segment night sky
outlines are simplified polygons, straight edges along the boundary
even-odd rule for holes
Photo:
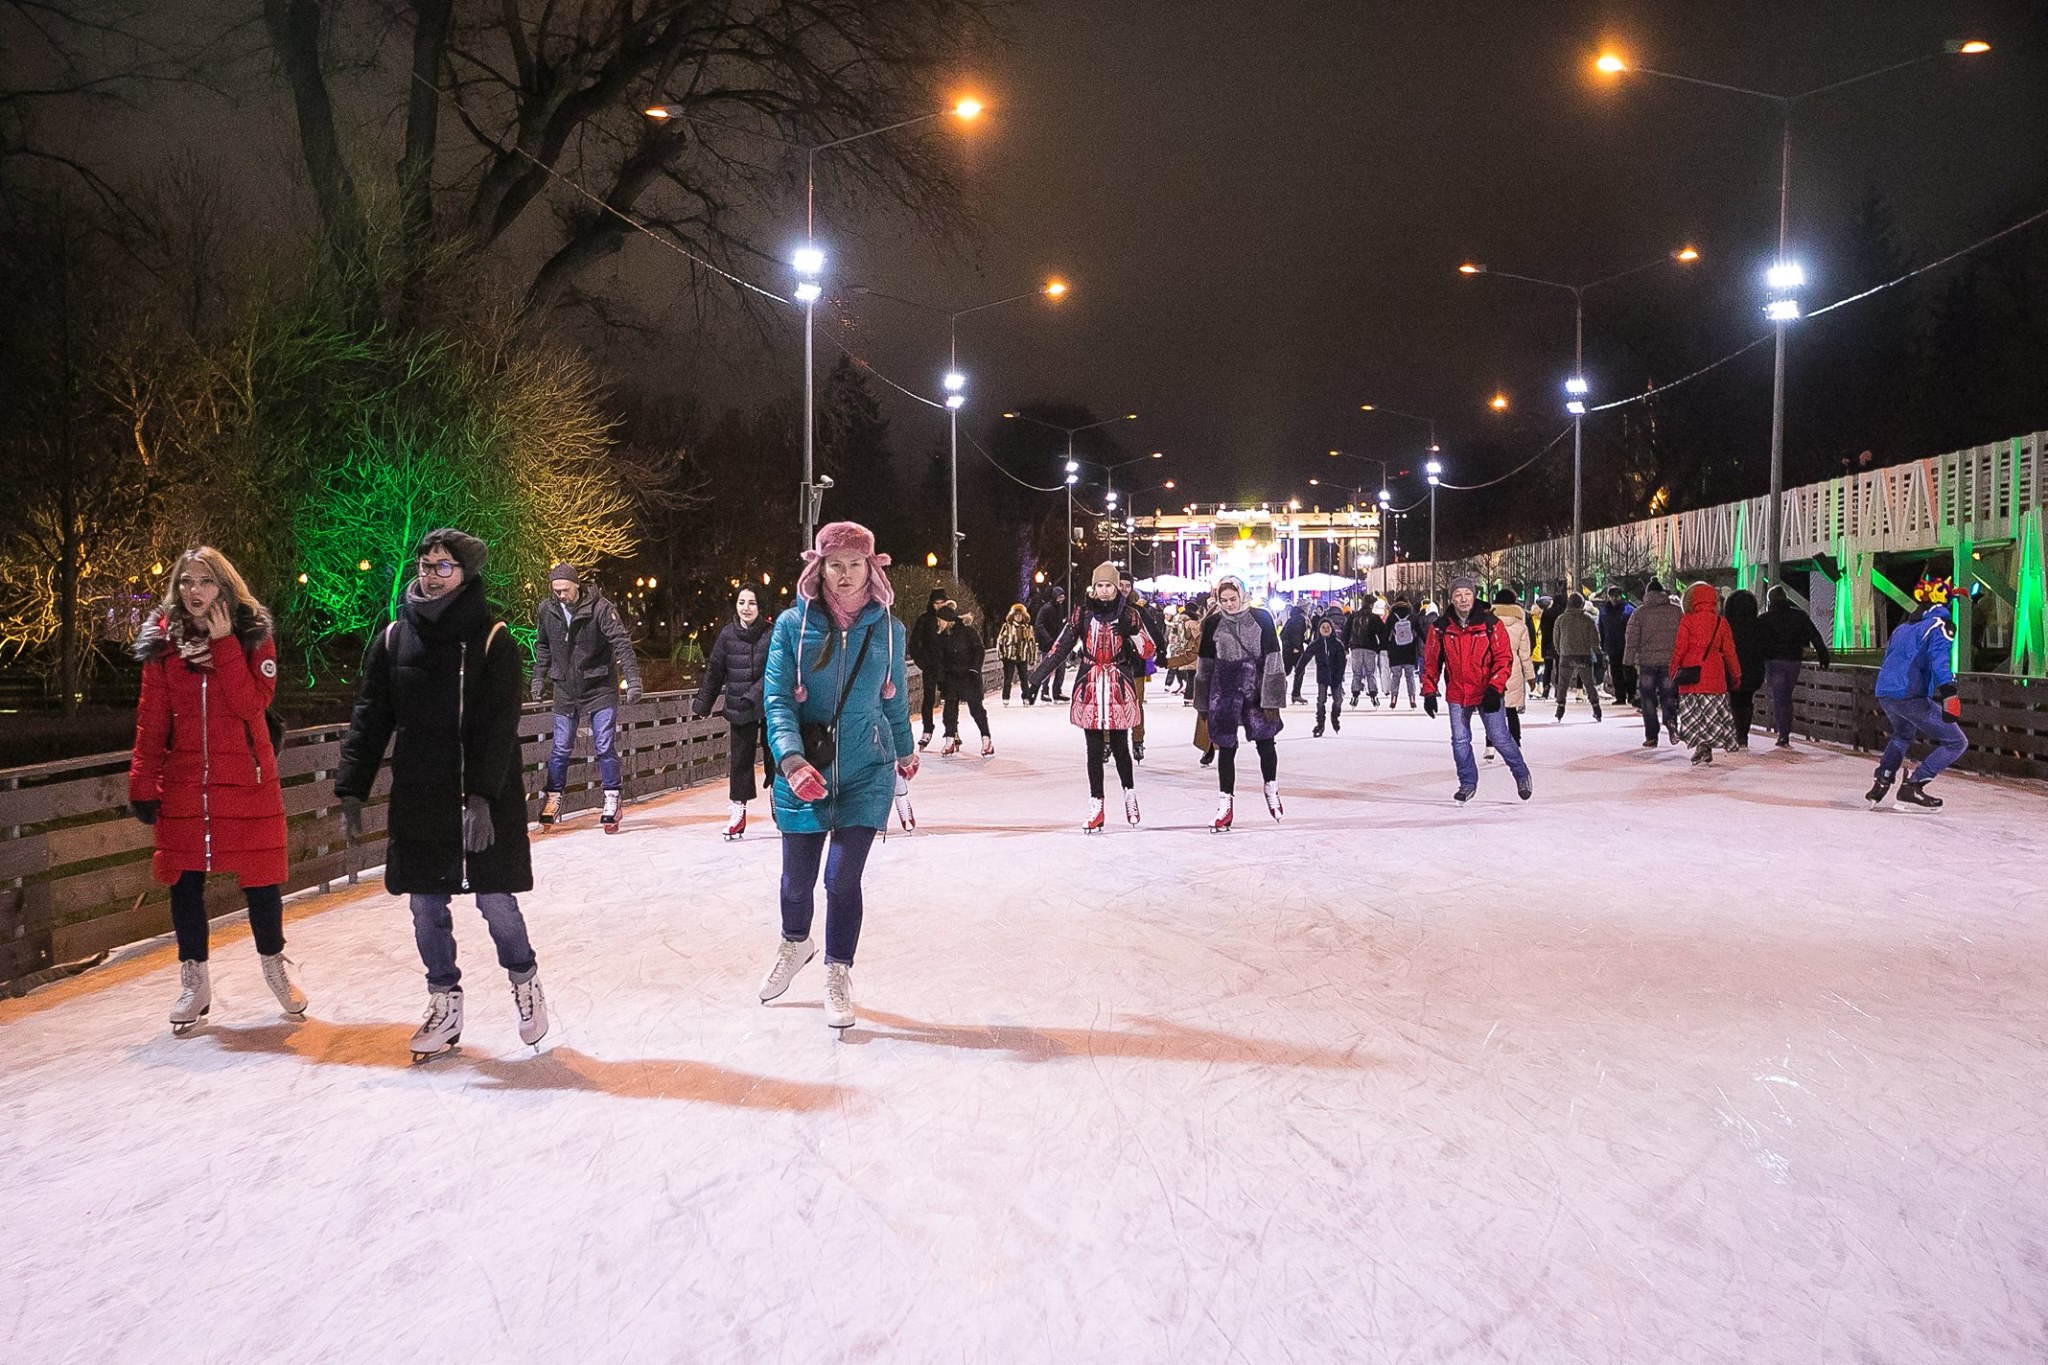
[[[1627,305],[1631,291],[1691,287],[1702,306],[1695,324],[1720,353],[1761,332],[1761,272],[1775,234],[1778,120],[1770,104],[1644,78],[1598,79],[1590,64],[1605,39],[1644,65],[1757,88],[1802,91],[1972,34],[1997,48],[1973,63],[1942,59],[1815,101],[1795,117],[1793,244],[1836,233],[1860,196],[1877,187],[1895,203],[1908,256],[1928,260],[2048,203],[2048,67],[2042,6],[2030,3],[1473,3],[1223,3],[1218,0],[1055,0],[1024,11],[1014,40],[975,84],[995,105],[970,154],[985,222],[973,265],[908,259],[895,243],[840,240],[838,269],[952,307],[1010,293],[1057,269],[1077,290],[1059,311],[1018,304],[964,323],[962,349],[981,413],[1038,398],[1141,413],[1124,447],[1165,449],[1182,497],[1284,497],[1329,471],[1331,446],[1403,460],[1421,443],[1421,430],[1357,412],[1366,400],[1485,428],[1485,399],[1501,386],[1545,429],[1563,426],[1556,386],[1570,368],[1570,296],[1454,272],[1462,258],[1547,278],[1582,282],[1649,260],[1687,240],[1706,253],[1696,284],[1666,286],[1655,273],[1588,300],[1589,336],[1605,302]],[[904,383],[935,386],[944,330],[880,303],[859,303],[868,355]],[[899,401],[892,410],[907,441],[944,424]],[[1834,299],[1826,256],[1807,250],[1813,302]],[[1755,278],[1754,313],[1721,304]],[[1443,433],[1455,477],[1491,472],[1456,467],[1457,425]]]

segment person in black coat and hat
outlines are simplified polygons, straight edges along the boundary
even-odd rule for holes
[[[414,551],[418,574],[407,587],[396,619],[372,638],[335,782],[347,839],[362,836],[364,808],[393,735],[391,796],[386,810],[385,885],[390,894],[407,894],[431,998],[426,1018],[410,1042],[416,1061],[447,1051],[460,1040],[464,1010],[449,901],[456,894],[473,893],[512,985],[522,1041],[532,1046],[546,1034],[549,1020],[517,894],[532,888],[521,753],[522,670],[518,644],[490,608],[481,574],[489,551],[483,541],[452,528],[429,532]]]
[[[736,594],[735,619],[724,626],[716,638],[693,704],[693,714],[700,718],[710,715],[715,699],[724,696],[724,716],[728,724],[729,820],[723,836],[728,842],[743,837],[747,821],[747,804],[758,794],[753,772],[758,753],[766,784],[772,787],[775,774],[774,761],[766,743],[763,692],[766,665],[771,643],[771,622],[762,614],[757,588],[744,584]]]
[[[951,600],[944,589],[934,587],[929,594],[927,608],[912,624],[908,632],[907,659],[919,668],[921,676],[921,697],[920,708],[921,730],[918,747],[923,750],[934,736],[934,712],[942,697],[944,664],[939,645],[939,610]]]
[[[984,666],[987,648],[970,617],[962,617],[953,603],[948,602],[938,609],[939,635],[937,652],[943,691],[944,756],[960,751],[959,712],[964,703],[981,736],[981,757],[994,756],[994,746],[984,699]]]

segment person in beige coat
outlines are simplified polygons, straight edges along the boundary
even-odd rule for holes
[[[1494,598],[1493,614],[1502,624],[1509,638],[1514,657],[1503,696],[1503,704],[1510,733],[1519,744],[1521,740],[1520,718],[1527,705],[1529,690],[1534,683],[1536,674],[1532,656],[1532,632],[1523,610],[1511,589],[1500,588]],[[1490,761],[1495,754],[1489,744],[1484,756]]]

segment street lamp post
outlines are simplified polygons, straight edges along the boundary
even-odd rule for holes
[[[1436,494],[1442,472],[1442,466],[1439,460],[1433,458],[1426,464],[1426,475],[1429,488],[1430,530],[1431,595],[1433,599],[1438,597],[1439,569],[1437,561],[1436,514]]]
[[[949,367],[943,380],[949,414],[949,446],[951,523],[950,530],[952,579],[957,584],[960,580],[960,545],[964,537],[959,529],[958,508],[958,413],[965,401],[965,375],[959,370],[957,336],[960,318],[1040,295],[1058,303],[1071,289],[1063,279],[1054,278],[1039,288],[944,313],[949,325]],[[884,299],[936,315],[944,310],[864,286],[856,286],[854,292]]]
[[[1361,412],[1382,414],[1424,424],[1429,432],[1428,458],[1426,470],[1430,487],[1431,529],[1430,561],[1433,594],[1436,574],[1435,559],[1435,488],[1442,470],[1438,457],[1441,449],[1437,437],[1437,419],[1370,403],[1360,405]],[[1380,496],[1383,507],[1392,502],[1388,490],[1383,486]]]
[[[1066,590],[1069,603],[1073,601],[1073,490],[1079,479],[1080,463],[1074,455],[1074,438],[1078,433],[1125,421],[1136,421],[1137,413],[1131,413],[1073,427],[1065,427],[1013,411],[1002,414],[1005,419],[1026,421],[1066,435],[1066,454],[1064,481],[1067,495],[1066,576]],[[1127,461],[1113,467],[1136,462]],[[1113,506],[1114,496],[1112,488],[1111,501]],[[1156,452],[1151,458],[1160,458]]]
[[[800,515],[804,549],[812,545],[823,493],[830,483],[815,482],[814,327],[815,304],[823,291],[819,277],[825,258],[815,241],[815,164],[818,153],[950,115],[969,122],[984,112],[981,101],[963,97],[947,109],[937,110],[822,143],[803,145],[805,156],[806,233],[803,245],[793,255],[798,277],[795,297],[804,305],[804,473],[800,493]],[[688,106],[665,104],[643,108],[644,115],[655,122],[688,121]],[[800,145],[774,134],[754,134],[790,146]]]
[[[1776,106],[1781,116],[1781,155],[1777,255],[1766,276],[1772,295],[1765,312],[1774,329],[1773,399],[1768,502],[1766,512],[1768,551],[1767,581],[1772,585],[1781,583],[1784,401],[1787,330],[1801,315],[1796,293],[1805,283],[1803,268],[1787,256],[1793,109],[1800,102],[1943,56],[1976,56],[1990,52],[1990,43],[1979,40],[1950,40],[1938,49],[1791,95],[1762,91],[1635,65],[1613,52],[1602,53],[1594,65],[1604,75],[1638,74],[1763,100]]]
[[[1491,275],[1569,292],[1573,296],[1575,313],[1575,344],[1573,373],[1566,381],[1567,411],[1573,418],[1573,442],[1572,529],[1568,562],[1568,590],[1576,590],[1582,585],[1583,571],[1583,425],[1589,388],[1583,361],[1583,301],[1587,291],[1672,261],[1688,264],[1699,259],[1699,251],[1688,245],[1661,258],[1582,284],[1571,284],[1491,268],[1471,261],[1458,266],[1459,272],[1468,277]]]

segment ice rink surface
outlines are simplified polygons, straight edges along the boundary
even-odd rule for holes
[[[469,1013],[461,1053],[413,1068],[405,1045],[425,1000],[406,909],[376,886],[292,903],[286,928],[313,1004],[304,1025],[281,1023],[239,920],[216,924],[212,1023],[179,1040],[165,1026],[177,971],[168,939],[0,1008],[0,1358],[13,1365],[65,1362],[1328,1362],[2036,1362],[2048,1359],[2048,796],[1951,775],[1940,815],[1863,807],[1871,760],[1802,745],[1691,769],[1682,750],[1643,751],[1631,711],[1527,726],[1538,793],[1524,806],[1496,763],[1471,809],[1454,809],[1445,723],[1369,710],[1319,741],[1298,706],[1280,743],[1286,821],[1267,819],[1248,760],[1234,834],[1209,834],[1215,784],[1187,743],[1193,713],[1155,695],[1141,830],[1112,828],[1085,838],[1081,741],[1059,708],[992,707],[997,758],[929,758],[915,788],[920,830],[876,847],[855,988],[862,1023],[840,1041],[820,1021],[818,963],[773,1007],[753,999],[776,942],[777,843],[760,802],[745,842],[722,844],[723,782],[636,806],[615,838],[581,819],[538,839],[527,913],[556,1027],[538,1056],[518,1044],[511,998],[474,909],[457,902]]]

